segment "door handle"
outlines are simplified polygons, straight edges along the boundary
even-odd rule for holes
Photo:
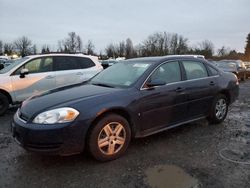
[[[186,89],[184,88],[178,87],[175,91],[178,92],[182,92]]]
[[[77,75],[83,75],[83,73],[82,72],[78,72],[78,73],[75,74]]]
[[[209,85],[212,86],[216,85],[215,84],[212,80]]]
[[[56,77],[52,75],[49,75],[45,78],[47,79],[51,79]]]

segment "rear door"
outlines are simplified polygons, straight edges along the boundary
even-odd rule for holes
[[[29,61],[20,67],[14,72],[12,73],[11,78],[13,90],[15,94],[16,98],[16,101],[22,101],[31,96],[38,93],[52,89],[56,87],[55,78],[55,73],[53,70],[53,58],[51,57],[42,57],[44,58],[39,58],[33,59]],[[29,74],[25,75],[24,79],[20,77],[20,71],[24,68],[29,70]]]
[[[209,74],[208,70],[203,62],[197,61],[188,60],[186,61],[182,61],[183,66],[186,74],[186,79],[185,83],[186,87],[186,91],[188,96],[188,109],[187,107],[188,112],[187,114],[189,119],[196,117],[202,116],[207,114],[209,110],[212,103],[213,99],[216,94],[218,90],[217,76],[209,76]]]
[[[141,92],[143,96],[140,100],[140,104],[142,125],[142,130],[162,128],[181,121],[186,118],[186,112],[187,108],[186,103],[187,98],[185,89],[185,85],[182,81],[182,76],[179,64],[179,62],[175,61],[173,62],[169,62],[165,63],[158,67],[150,77],[146,83],[142,89]],[[147,83],[148,81],[157,80],[163,80],[168,84],[152,88],[147,88]]]
[[[56,83],[57,87],[79,83],[80,83],[92,77],[97,73],[95,69],[92,68],[96,65],[88,58],[81,57],[67,56],[55,56],[54,59],[55,66],[56,72]]]

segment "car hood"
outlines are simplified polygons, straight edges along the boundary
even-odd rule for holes
[[[39,95],[36,95],[24,101],[20,110],[22,114],[29,118],[36,114],[60,105],[72,102],[73,104],[75,101],[82,100],[86,100],[86,99],[104,95],[115,92],[121,90],[117,88],[112,88],[87,84],[81,85],[83,84],[78,84],[76,85],[68,86],[48,91]]]
[[[226,67],[228,68],[224,67],[218,67],[225,72],[236,72],[237,71],[236,68]]]

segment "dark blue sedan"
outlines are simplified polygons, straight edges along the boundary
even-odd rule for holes
[[[239,84],[235,75],[231,73],[225,73],[214,66],[206,62],[206,60],[193,56],[167,56],[163,57],[153,57],[132,59],[121,62],[114,65],[100,73],[89,81],[81,84],[73,85],[49,91],[40,95],[35,96],[25,101],[15,115],[12,124],[12,129],[13,135],[17,142],[30,151],[63,155],[69,155],[82,152],[84,148],[88,148],[93,157],[98,160],[105,161],[116,159],[122,155],[126,151],[132,137],[143,137],[184,124],[206,118],[212,123],[220,123],[226,118],[228,107],[238,96],[239,88]]]

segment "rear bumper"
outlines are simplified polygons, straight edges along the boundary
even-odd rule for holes
[[[41,125],[29,124],[25,123],[19,119],[16,113],[11,125],[12,134],[18,144],[22,146],[25,150],[32,151],[46,154],[63,155],[70,155],[83,152],[84,147],[85,135],[87,131],[85,125],[77,123],[79,122],[61,124],[53,125]]]

